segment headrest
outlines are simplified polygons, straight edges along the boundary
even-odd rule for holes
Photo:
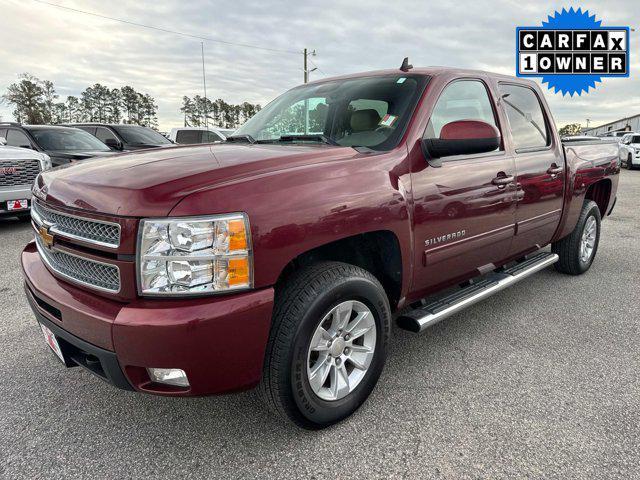
[[[375,109],[366,109],[362,110],[358,110],[352,113],[350,120],[350,125],[353,132],[371,131],[375,129],[378,125],[380,120],[380,116]]]

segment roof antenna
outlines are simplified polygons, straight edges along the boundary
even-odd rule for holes
[[[405,57],[400,68],[401,71],[406,72],[413,68],[413,65],[409,64],[409,62],[408,57]]]

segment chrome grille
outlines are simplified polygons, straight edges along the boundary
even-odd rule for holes
[[[40,225],[45,224],[50,226],[50,232],[85,242],[116,248],[120,243],[120,225],[115,223],[105,222],[79,217],[69,214],[51,210],[34,201],[32,207],[32,216],[36,223]]]
[[[44,245],[39,235],[36,235],[36,243],[41,257],[45,263],[51,270],[64,278],[76,283],[100,290],[115,293],[120,292],[120,276],[118,266],[107,264],[71,254],[58,250],[54,248],[50,250]]]
[[[13,186],[31,186],[40,171],[40,162],[36,159],[32,159],[28,160],[0,160],[0,187]]]

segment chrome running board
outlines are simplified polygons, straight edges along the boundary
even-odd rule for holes
[[[557,262],[559,258],[557,254],[546,252],[538,252],[509,268],[496,272],[489,273],[478,280],[453,293],[421,307],[404,313],[398,317],[397,322],[399,327],[412,332],[420,333],[429,327],[454,314],[488,297],[513,285],[523,279]]]

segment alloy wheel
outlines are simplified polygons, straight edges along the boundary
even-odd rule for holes
[[[376,344],[376,325],[373,313],[366,305],[358,301],[352,300],[342,302],[331,309],[320,322],[313,335],[308,349],[307,362],[307,372],[309,383],[314,393],[323,400],[334,401],[345,397],[357,387],[365,376],[373,360]]]

